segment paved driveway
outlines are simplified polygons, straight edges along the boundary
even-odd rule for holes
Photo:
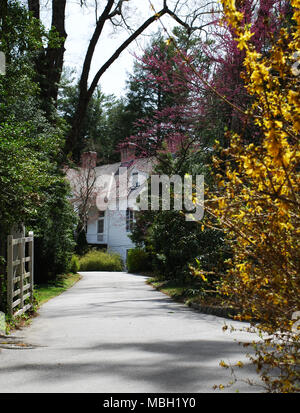
[[[42,306],[39,316],[34,319],[31,325],[13,335],[27,345],[16,349],[0,349],[0,392],[97,392],[101,393],[110,392],[168,392],[215,392],[212,388],[213,384],[227,383],[230,379],[230,372],[218,366],[221,360],[235,362],[239,360],[246,360],[244,348],[238,345],[234,340],[250,340],[254,338],[246,333],[231,333],[221,331],[225,322],[239,326],[244,324],[209,315],[199,313],[173,301],[145,284],[146,277],[138,276],[125,273],[92,272],[82,273],[83,277],[75,286]],[[228,391],[233,392],[237,389],[241,392],[254,392],[256,389],[240,382]],[[244,377],[255,377],[252,368],[247,366],[239,371]]]

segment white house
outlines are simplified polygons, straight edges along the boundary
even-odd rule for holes
[[[129,237],[134,219],[135,211],[138,209],[136,201],[137,196],[141,193],[144,184],[150,174],[155,162],[153,158],[136,158],[134,148],[129,146],[122,149],[121,154],[121,162],[96,167],[97,156],[97,152],[87,152],[83,154],[81,167],[77,169],[70,169],[67,171],[67,177],[71,184],[73,195],[72,201],[76,210],[80,212],[80,209],[83,204],[88,214],[86,232],[87,241],[90,245],[97,246],[102,246],[110,252],[115,252],[120,254],[124,261],[126,261],[127,251],[135,246]]]

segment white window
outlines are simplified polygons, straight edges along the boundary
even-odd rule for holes
[[[104,227],[105,211],[100,211],[99,214],[97,224],[97,241],[103,241],[104,237]]]
[[[134,211],[132,209],[128,208],[127,207],[126,214],[126,230],[127,232],[131,232],[133,227],[134,217]]]
[[[139,186],[139,181],[138,172],[134,172],[132,175],[132,187],[135,188]]]

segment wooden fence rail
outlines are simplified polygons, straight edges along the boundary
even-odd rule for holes
[[[33,232],[29,232],[29,236],[14,239],[12,235],[8,235],[7,250],[7,296],[8,314],[15,316],[20,315],[28,310],[32,307],[33,299],[33,288],[34,284],[33,277],[34,242]]]

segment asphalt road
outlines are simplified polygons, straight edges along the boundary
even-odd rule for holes
[[[218,366],[221,360],[234,363],[240,360],[246,363],[246,367],[237,370],[241,379],[257,379],[255,372],[245,356],[247,350],[235,341],[252,341],[254,337],[248,333],[240,332],[233,333],[221,331],[224,323],[243,328],[245,324],[209,315],[202,314],[183,305],[174,302],[164,295],[145,284],[146,277],[123,273],[93,272],[82,273],[83,277],[75,286],[42,306],[38,317],[34,318],[32,324],[15,333],[9,341],[15,345],[2,345],[0,352],[0,393],[34,392],[79,393],[152,393],[161,392],[192,393],[216,392],[212,386],[227,383],[231,380],[230,371]],[[257,388],[240,381],[224,392],[258,392]]]

